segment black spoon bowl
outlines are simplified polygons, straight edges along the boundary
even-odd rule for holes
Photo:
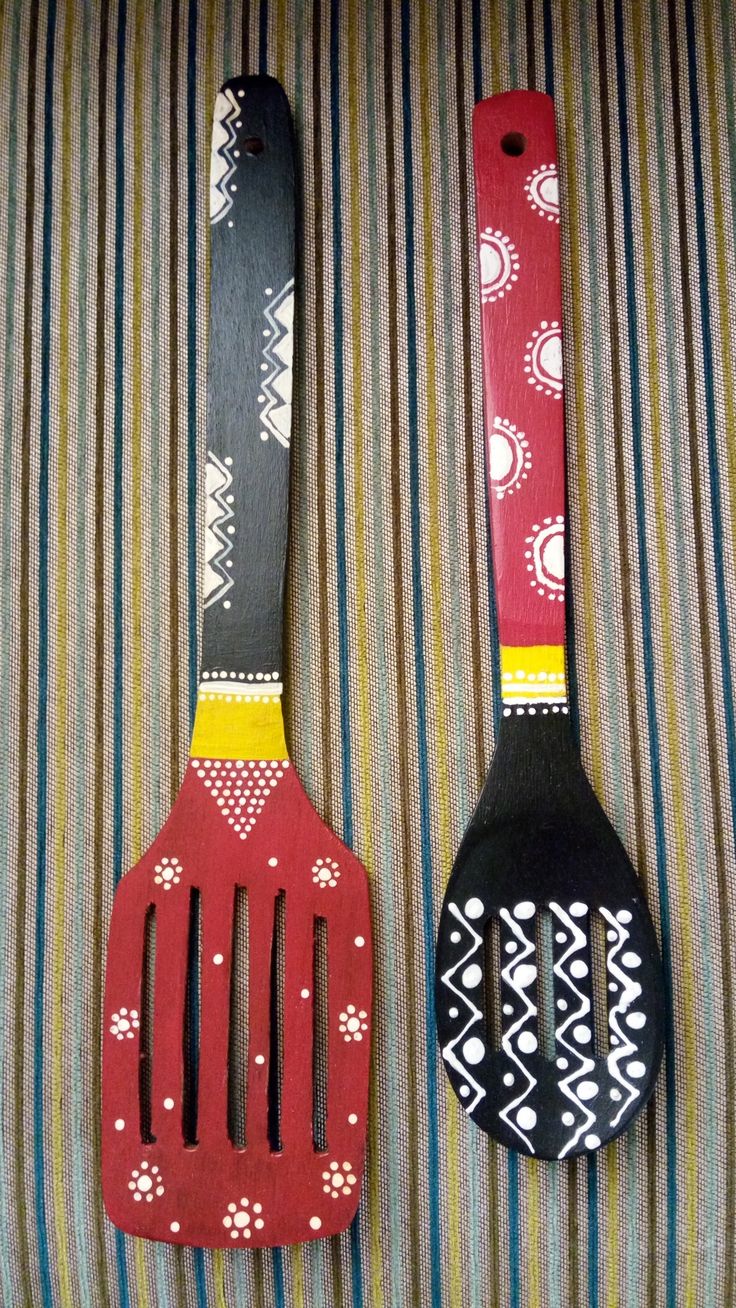
[[[594,793],[578,758],[565,714],[525,713],[502,720],[491,770],[459,850],[447,888],[438,934],[435,997],[439,1038],[447,1073],[461,1103],[477,1125],[508,1147],[547,1159],[570,1158],[599,1147],[622,1133],[652,1094],[662,1056],[664,996],[657,939],[637,874]]]

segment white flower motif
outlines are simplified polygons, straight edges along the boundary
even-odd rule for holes
[[[120,1040],[127,1038],[133,1038],[134,1030],[139,1029],[139,1016],[137,1010],[129,1010],[122,1006],[119,1011],[112,1014],[111,1017],[110,1033]]]
[[[157,1165],[149,1166],[148,1161],[143,1161],[138,1169],[134,1169],[131,1173],[131,1178],[128,1183],[128,1187],[132,1194],[135,1201],[153,1202],[154,1197],[161,1197],[164,1193],[163,1177]]]
[[[358,1011],[354,1005],[350,1004],[339,1015],[339,1030],[344,1036],[345,1042],[355,1041],[360,1042],[363,1037],[362,1032],[367,1031],[367,1013],[363,1010]]]
[[[221,1221],[223,1225],[229,1232],[232,1240],[236,1240],[240,1237],[247,1241],[252,1237],[253,1229],[258,1230],[263,1229],[262,1205],[258,1202],[251,1204],[247,1197],[241,1197],[239,1203],[231,1201],[228,1205],[228,1211]]]
[[[335,861],[329,858],[318,858],[312,869],[312,881],[321,888],[335,887],[340,876],[338,865]]]
[[[340,1194],[349,1195],[358,1181],[352,1170],[352,1166],[348,1161],[341,1164],[334,1159],[329,1165],[329,1170],[322,1172],[323,1192],[334,1198],[338,1198]]]
[[[174,885],[179,884],[182,868],[178,859],[172,856],[171,858],[166,857],[162,858],[161,862],[155,866],[154,875],[154,880],[157,885],[163,885],[165,890],[169,889]]]

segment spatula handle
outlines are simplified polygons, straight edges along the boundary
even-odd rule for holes
[[[511,91],[483,101],[475,107],[473,133],[482,327],[486,462],[493,561],[505,699],[518,690],[523,698],[540,673],[557,677],[564,698],[564,542],[565,482],[561,325],[562,319],[557,155],[553,101],[546,95],[530,91]]]
[[[212,140],[210,192],[211,280],[207,407],[206,519],[202,672],[205,678],[218,671],[241,680],[280,680],[282,668],[282,613],[286,551],[291,415],[294,297],[294,145],[290,110],[284,91],[273,78],[235,77],[223,85],[216,99]]]

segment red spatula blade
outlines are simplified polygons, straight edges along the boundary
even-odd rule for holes
[[[246,762],[231,769],[246,776],[270,772],[264,783],[276,782],[245,841],[231,827],[206,780],[225,771],[227,760],[207,769],[192,762],[170,819],[142,861],[123,880],[116,895],[110,933],[105,1003],[103,1126],[103,1186],[109,1216],[124,1231],[149,1238],[216,1247],[286,1244],[342,1231],[357,1208],[364,1162],[371,1004],[370,921],[365,872],[353,855],[318,818],[288,761]],[[235,887],[244,887],[249,905],[249,1022],[245,1104],[246,1145],[236,1148],[228,1137],[229,1026]],[[192,890],[201,895],[201,959],[197,1144],[185,1141],[184,1106],[185,1001]],[[271,960],[275,902],[280,891],[284,894],[283,1065],[280,1099],[281,1150],[272,1150],[267,1130],[271,1050]],[[313,1135],[314,977],[314,920],[324,919],[327,934],[326,1149],[316,1149]],[[150,1143],[142,1140],[140,1063],[144,997],[142,985],[146,919],[155,914],[156,950],[153,1017],[146,1041],[151,1050]]]

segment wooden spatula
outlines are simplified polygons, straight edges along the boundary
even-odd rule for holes
[[[474,110],[474,146],[483,348],[487,478],[500,643],[503,713],[491,770],[452,871],[441,916],[436,965],[436,1012],[443,1057],[451,1083],[473,1121],[506,1146],[546,1158],[567,1158],[597,1148],[622,1132],[651,1095],[663,1048],[663,981],[655,932],[637,875],[584,774],[570,731],[566,690],[564,581],[565,501],[559,206],[554,110],[548,96],[517,90],[483,101]]]
[[[288,758],[282,715],[282,610],[287,527],[294,304],[294,160],[290,111],[282,88],[268,77],[229,80],[216,98],[211,161],[212,257],[202,667],[190,762],[171,815],[150,849],[117,888],[109,936],[104,1014],[103,1113],[103,1187],[107,1212],[118,1227],[131,1234],[192,1245],[232,1247],[280,1245],[340,1233],[353,1218],[360,1194],[367,1112],[371,997],[371,935],[365,870],[315,813]]]

